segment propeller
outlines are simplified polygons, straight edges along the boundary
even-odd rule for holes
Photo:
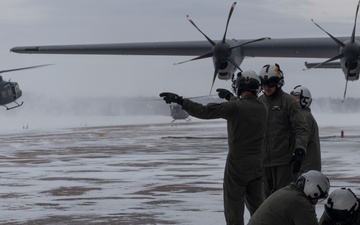
[[[356,10],[354,25],[350,40],[346,43],[343,42],[338,39],[332,35],[315,22],[314,22],[313,18],[311,21],[319,28],[323,31],[333,40],[339,45],[340,49],[340,53],[337,55],[321,63],[309,67],[306,69],[310,69],[320,67],[330,62],[340,59],[344,59],[347,70],[345,74],[346,83],[342,102],[344,102],[346,95],[347,87],[352,65],[354,59],[358,59],[360,56],[360,49],[359,51],[360,46],[355,42],[355,34],[357,18],[359,9],[360,1],[360,0],[359,1]]]
[[[231,7],[227,20],[224,34],[222,40],[216,43],[212,40],[202,31],[200,29],[187,14],[187,18],[192,25],[205,37],[212,46],[212,51],[204,54],[195,58],[177,63],[174,65],[182,64],[188,62],[206,58],[213,57],[214,61],[214,65],[215,67],[213,76],[212,83],[209,95],[210,95],[216,79],[216,75],[217,75],[219,71],[221,66],[224,62],[228,62],[232,64],[237,69],[242,72],[242,71],[238,64],[230,57],[233,49],[246,45],[251,43],[271,39],[267,37],[253,40],[235,46],[231,46],[226,42],[226,38],[229,22],[237,2],[234,2]]]

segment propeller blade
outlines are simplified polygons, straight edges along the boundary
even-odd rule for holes
[[[222,41],[222,43],[225,43],[226,36],[229,23],[231,17],[233,12],[236,5],[236,2],[234,2],[231,7],[228,17],[227,22],[225,29],[224,35]]]
[[[32,69],[36,68],[41,67],[52,65],[54,64],[43,64],[45,65],[41,65],[26,67],[13,69],[5,70],[0,71],[0,73],[10,72],[17,71],[21,70]]]
[[[344,93],[342,102],[346,101],[345,100],[346,94],[347,89],[348,79],[346,81]]]
[[[310,20],[319,28],[331,37],[339,46],[344,47],[345,45],[345,44],[336,38],[326,31],[315,22],[314,21],[313,19]]]
[[[233,65],[241,72],[243,72],[241,68],[240,69],[239,65],[237,65],[235,61],[232,61],[234,60],[230,58],[226,59]]]
[[[232,47],[230,47],[230,51],[231,50],[235,48],[239,47],[252,43],[265,40],[271,40],[271,38],[269,37],[263,37],[265,38],[261,38],[249,41]]]
[[[357,19],[359,9],[360,1],[359,1],[357,6],[356,13],[355,17],[354,26],[351,38],[351,43],[354,43],[355,39],[355,34]]]
[[[211,44],[213,47],[215,44],[215,42],[214,42],[204,33],[200,30],[192,20],[188,14],[187,17],[187,18],[192,25],[202,34],[203,34],[203,35]]]
[[[212,57],[213,55],[213,53],[211,52],[206,54],[205,54],[201,56],[196,57],[192,59],[176,63],[172,64],[175,65],[177,65],[185,63],[192,61],[201,59],[206,58]]]
[[[319,64],[303,69],[303,71],[308,70],[314,68],[320,67],[325,64],[330,63],[328,62],[334,61],[338,59],[340,59],[345,56],[344,55],[343,53],[341,54],[340,54],[325,61]]]
[[[342,102],[346,101],[345,100],[347,89],[348,81],[348,77],[350,73],[350,68],[348,68],[346,75],[346,81],[344,93]]]
[[[210,91],[209,96],[211,96],[212,88],[213,88],[216,77],[217,74],[219,70],[218,65],[216,65],[214,72],[214,74],[212,83]]]

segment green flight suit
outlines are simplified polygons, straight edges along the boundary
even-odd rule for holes
[[[311,113],[311,109],[309,108],[306,108],[302,109],[303,114],[306,120],[307,126],[309,133],[309,138],[306,149],[307,151],[305,156],[304,156],[300,172],[308,171],[309,170],[316,170],[321,172],[321,155],[319,135],[319,131],[317,123],[315,119]]]
[[[326,211],[324,211],[324,212],[320,219],[319,224],[320,225],[360,225],[360,207],[358,207],[358,209],[353,213],[351,217],[350,217],[345,221],[339,222],[337,223],[330,218]],[[360,199],[357,200],[358,204],[359,206],[360,204]]]
[[[228,145],[229,149],[225,166],[223,186],[224,202],[224,212],[227,225],[240,224],[244,224],[243,213],[244,215],[244,205],[245,203],[251,215],[253,214],[263,201],[262,190],[263,163],[262,154],[262,147],[266,128],[267,112],[267,107],[252,94],[238,100],[220,103],[211,103],[205,106],[194,102],[185,98],[181,107],[185,110],[192,116],[203,119],[211,119],[222,118],[227,120]]]
[[[306,196],[301,188],[293,182],[287,186],[274,192],[274,193],[267,198],[250,219],[248,225],[318,225],[318,222],[316,214],[315,208],[310,199],[306,197]]]
[[[296,147],[302,149],[306,152],[306,148],[308,139],[308,132],[306,122],[299,104],[294,98],[294,97],[282,91],[282,89],[278,89],[273,95],[269,96],[263,95],[258,98],[268,106],[268,121],[264,145],[264,165],[265,169],[264,176],[264,197],[267,198],[270,194],[296,180],[296,176],[292,172],[292,167],[289,163]]]

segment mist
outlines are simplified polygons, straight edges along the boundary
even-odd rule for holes
[[[36,115],[51,116],[130,116],[153,115],[170,115],[169,110],[169,105],[164,102],[161,97],[144,97],[140,96],[134,97],[119,97],[111,96],[89,97],[59,98],[58,97],[26,93],[23,97],[19,99],[19,103],[24,102],[23,106],[10,111],[12,116]],[[360,112],[360,98],[347,97],[344,102],[339,98],[326,98],[322,97],[313,99],[311,106],[312,111],[318,113],[355,113]],[[220,102],[224,100],[220,100],[217,96],[214,97],[208,97],[191,99],[202,104],[206,104],[210,102]],[[0,112],[0,115],[10,114],[6,109],[5,111]]]
[[[85,97],[63,98],[29,93],[25,93],[24,96],[18,99],[18,103],[24,102],[22,106],[11,110],[6,110],[5,107],[0,108],[0,115],[1,131],[28,129],[59,128],[93,126],[101,126],[148,123],[170,123],[172,120],[169,105],[164,102],[160,97],[115,97],[111,96],[103,97]],[[321,98],[313,99],[311,106],[312,112],[319,118],[326,114],[355,114],[360,112],[360,99],[348,97],[343,103],[341,98]],[[204,104],[211,102],[221,102],[222,100],[217,97],[206,98],[192,99],[195,101]]]

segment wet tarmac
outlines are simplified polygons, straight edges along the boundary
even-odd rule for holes
[[[74,128],[43,131],[30,131],[2,134],[0,138],[1,147],[0,162],[1,187],[0,192],[0,223],[13,225],[30,224],[120,224],[128,225],[166,224],[224,224],[222,193],[222,184],[223,172],[227,150],[226,125],[224,121],[178,123],[176,127],[168,124],[156,124]],[[343,138],[338,136],[338,129],[326,128],[320,130],[325,138],[322,139],[323,172],[330,177],[332,188],[343,186],[351,187],[358,195],[360,176],[357,157],[360,139],[355,137]],[[350,135],[356,136],[356,128]],[[322,212],[321,204],[316,210]]]

